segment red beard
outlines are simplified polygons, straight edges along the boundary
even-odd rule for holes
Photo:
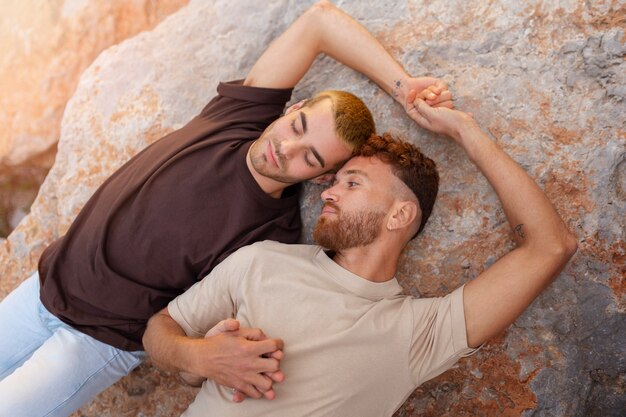
[[[317,244],[327,249],[334,251],[342,250],[367,245],[374,241],[380,232],[385,213],[380,211],[364,210],[352,212],[343,212],[333,203],[327,202],[326,205],[335,209],[338,213],[335,218],[321,217],[318,220],[313,233],[313,237]]]

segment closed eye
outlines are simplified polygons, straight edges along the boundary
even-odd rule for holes
[[[309,157],[309,153],[308,152],[304,154],[304,159],[307,166],[311,167],[315,167],[315,164],[310,161]]]
[[[295,119],[291,121],[291,127],[293,131],[296,135],[299,135],[300,134],[297,129],[295,123]]]

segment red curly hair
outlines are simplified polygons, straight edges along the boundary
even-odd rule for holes
[[[408,142],[395,137],[389,133],[384,133],[382,136],[375,134],[370,137],[367,142],[355,151],[355,156],[376,157],[390,165],[394,174],[407,185],[417,198],[422,215],[420,225],[417,232],[413,237],[417,236],[423,229],[432,211],[438,191],[439,177],[435,162],[423,154],[418,147]]]

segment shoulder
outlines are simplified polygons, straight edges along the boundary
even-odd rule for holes
[[[237,253],[241,252],[242,257],[254,258],[260,256],[283,256],[306,257],[312,257],[320,250],[319,246],[303,244],[287,244],[269,240],[258,242],[242,248]]]
[[[259,87],[244,85],[242,80],[233,80],[235,81],[220,82],[217,89],[219,96],[227,97],[238,100],[269,104],[284,105],[291,97],[293,88],[273,88]]]
[[[276,269],[278,266],[283,267],[287,265],[291,266],[295,264],[299,265],[304,261],[313,259],[321,247],[301,244],[285,244],[269,240],[265,240],[242,247],[233,253],[217,266],[214,270],[229,271],[230,274],[234,271],[249,273],[250,270],[261,271]]]
[[[206,119],[215,119],[224,122],[230,120],[243,120],[250,123],[260,122],[258,123],[268,124],[272,122],[281,115],[287,102],[290,100],[292,89],[281,89],[263,88],[244,86],[241,80],[225,82],[218,83],[217,94],[203,109],[200,114],[200,117]]]

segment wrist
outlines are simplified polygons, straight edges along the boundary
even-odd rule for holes
[[[458,133],[455,139],[464,150],[472,162],[476,163],[480,159],[483,152],[495,144],[476,123],[472,121],[472,123],[466,123],[458,129]]]
[[[174,347],[174,351],[172,356],[176,362],[171,364],[177,371],[190,373],[198,375],[199,365],[196,361],[203,356],[200,352],[196,352],[200,347],[201,339],[190,338],[186,336],[180,336],[175,340]]]
[[[411,77],[407,74],[401,71],[396,77],[392,77],[391,86],[389,90],[389,94],[399,103],[404,107],[410,90],[410,85],[409,81]]]

